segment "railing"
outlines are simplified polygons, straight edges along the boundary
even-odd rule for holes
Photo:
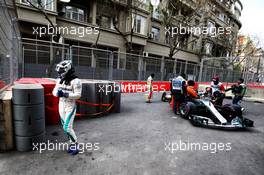
[[[72,46],[47,42],[45,44],[38,41],[33,43],[23,39],[23,75],[26,77],[56,77],[56,74],[54,70],[54,65],[60,61],[66,59],[72,59],[77,74],[80,78],[89,79],[116,80],[145,80],[152,73],[156,74],[154,80],[162,81],[166,81],[180,74],[186,74],[188,79],[192,79],[198,81],[198,77],[200,70],[200,64],[185,61],[178,59],[169,59],[164,56],[149,56],[147,57],[142,55],[113,51],[99,49],[79,46]],[[212,77],[216,75],[220,76],[221,81],[230,82],[234,81],[242,76],[242,73],[229,70],[227,68],[219,66],[218,67],[204,64],[202,69],[201,76],[201,81],[211,81]],[[252,76],[248,74],[248,82],[253,81]]]
[[[20,46],[19,41],[20,35],[16,18],[14,10],[15,10],[15,5],[14,7],[13,1],[1,1],[0,4],[1,8],[0,13],[0,64],[0,91],[4,90],[7,87],[13,83],[14,81],[18,76],[19,63],[19,58],[21,58]]]

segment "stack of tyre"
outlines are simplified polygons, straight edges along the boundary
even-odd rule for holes
[[[89,105],[85,104],[79,104],[79,112],[83,115],[92,115],[100,113],[109,112],[119,113],[120,112],[120,108],[121,94],[119,84],[111,81],[95,80],[82,80],[82,96],[80,100],[84,102],[89,102],[90,104],[94,104],[94,106]],[[105,105],[107,104],[111,106],[103,106],[103,104]],[[107,110],[110,109],[109,111]]]
[[[39,143],[45,142],[45,116],[44,93],[44,89],[41,85],[37,84],[18,84],[13,87],[12,91],[13,111],[14,133],[15,133],[16,149],[19,151],[28,151],[32,150],[33,146]]]

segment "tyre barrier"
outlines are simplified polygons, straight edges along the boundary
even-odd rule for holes
[[[86,102],[90,102],[92,104],[99,104],[100,102],[99,84],[95,81],[85,81],[83,82],[82,83],[82,93],[80,101]],[[92,106],[88,107],[87,104],[83,103],[79,103],[79,113],[83,115],[91,115],[100,112],[100,106]]]
[[[122,91],[121,85],[119,82],[100,80],[81,79],[82,85],[82,94],[81,99],[77,100],[77,109],[76,118],[84,116],[99,116],[103,115],[107,113],[120,113],[121,89]],[[52,92],[55,86],[56,81],[53,79],[37,78],[23,78],[19,80],[14,84],[41,84],[44,88],[45,109],[46,119],[46,124],[59,124],[59,115],[58,108],[59,98],[53,96]],[[105,88],[108,84],[108,94],[105,93],[106,89]],[[109,85],[113,86],[111,90]],[[105,87],[102,89],[100,88]]]
[[[113,98],[114,98],[113,100],[115,105],[113,106],[113,110],[112,112],[116,113],[120,113],[121,107],[121,84],[115,84],[114,88],[115,88],[114,92],[113,93]]]
[[[120,111],[120,105],[121,105],[120,101],[121,99],[120,84],[116,84],[116,83],[111,81],[95,80],[82,80],[82,95],[81,99],[77,101],[78,105],[77,116],[95,116],[104,114],[110,112],[119,113]]]
[[[13,118],[14,132],[16,144],[16,149],[19,151],[29,151],[33,149],[33,145],[41,142],[45,142],[45,116],[44,93],[44,89],[42,85],[36,84],[15,84],[12,90],[13,114]]]

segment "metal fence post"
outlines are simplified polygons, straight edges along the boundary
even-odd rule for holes
[[[203,69],[204,59],[201,60],[200,69],[198,81],[201,82],[202,80],[202,75]]]
[[[160,69],[161,73],[161,81],[165,80],[164,79],[164,74],[165,62],[165,58],[163,55],[161,62],[161,71]]]
[[[113,52],[110,52],[109,59],[109,73],[108,78],[109,80],[113,80]]]
[[[52,64],[53,62],[54,56],[53,49],[53,45],[54,44],[50,43],[50,58],[49,63]]]
[[[24,51],[25,53],[24,47],[23,45],[22,50],[22,77],[26,76],[25,75],[25,57],[24,59],[25,54]]]
[[[185,66],[184,70],[185,68],[184,73],[186,76],[187,79],[188,77],[188,73],[187,75],[188,71],[188,61],[185,62]]]
[[[72,62],[73,61],[72,48],[72,46],[70,46],[69,51],[69,58]]]
[[[177,58],[174,59],[173,71],[174,77],[176,73],[177,63]]]
[[[91,52],[91,66],[92,68],[96,68],[96,60],[94,52],[94,50],[92,47]]]
[[[142,75],[143,69],[143,58],[144,57],[140,56],[139,56],[138,60],[139,58],[138,63],[138,80],[142,80],[143,79]]]

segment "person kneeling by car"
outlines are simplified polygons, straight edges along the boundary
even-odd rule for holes
[[[211,84],[212,96],[212,101],[215,105],[220,106],[222,106],[224,98],[225,98],[225,89],[223,83],[222,84],[219,80],[219,78],[220,77],[217,76],[213,77]]]
[[[244,80],[245,79],[241,78],[237,81],[237,83],[231,86],[232,87],[225,90],[226,92],[231,90],[234,95],[234,97],[232,103],[234,104],[238,104],[243,98],[246,92],[246,85],[244,84]]]

